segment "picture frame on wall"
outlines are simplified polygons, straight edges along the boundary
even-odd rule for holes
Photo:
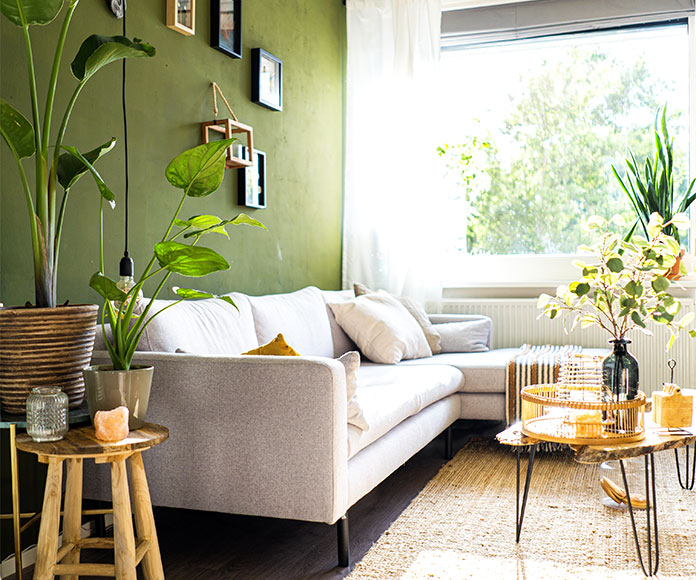
[[[254,208],[266,208],[267,204],[266,169],[266,153],[257,149],[253,149],[253,165],[249,167],[239,169],[237,173],[238,177],[237,198],[238,205]],[[249,150],[247,146],[238,145],[236,151],[236,155],[243,159],[250,159],[249,154]]]
[[[166,23],[167,27],[180,33],[187,36],[193,36],[195,33],[195,8],[196,0],[167,0],[166,11]]]
[[[260,48],[256,48],[251,50],[252,64],[252,78],[251,101],[275,111],[282,111],[282,90],[283,74],[282,70],[283,64],[281,60],[268,52]]]
[[[242,0],[211,0],[211,46],[233,58],[242,58]]]

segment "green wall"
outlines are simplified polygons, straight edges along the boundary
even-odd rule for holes
[[[240,121],[254,127],[254,147],[267,152],[267,209],[255,210],[236,206],[237,170],[228,170],[221,189],[208,198],[187,200],[181,217],[204,213],[230,217],[243,210],[266,224],[269,232],[243,226],[230,228],[230,241],[220,237],[208,243],[231,261],[232,269],[196,281],[171,279],[170,283],[222,292],[235,290],[255,294],[289,291],[311,284],[328,289],[340,287],[344,60],[345,56],[345,8],[340,0],[248,0],[243,3],[243,59],[233,59],[210,47],[210,2],[197,0],[195,37],[187,37],[165,27],[165,0],[149,0],[128,3],[128,37],[139,36],[157,48],[156,58],[128,60],[128,111],[129,115],[131,227],[130,251],[136,262],[136,274],[150,258],[153,243],[160,239],[180,196],[164,179],[164,168],[177,153],[200,143],[200,122],[214,118],[210,82],[218,82]],[[98,169],[117,196],[117,208],[106,213],[107,274],[115,278],[123,247],[123,150],[120,94],[121,68],[118,62],[99,72],[85,87],[73,115],[66,142],[87,151],[114,136],[120,140],[115,149],[99,162]],[[5,145],[0,145],[2,165],[0,219],[0,301],[10,306],[34,299],[27,210],[11,155]],[[98,297],[87,286],[90,275],[98,269],[97,223],[99,194],[88,175],[72,190],[62,243],[58,301],[95,302]],[[82,40],[91,33],[120,34],[122,23],[111,15],[104,0],[83,0],[75,13],[65,53],[57,110],[61,112],[75,84],[68,67]],[[21,32],[3,17],[1,28],[1,65],[0,94],[30,118],[25,60]],[[284,111],[278,113],[250,102],[251,49],[261,47],[283,60]],[[61,17],[50,26],[32,28],[40,91],[44,93]],[[228,116],[222,102],[219,118]],[[160,297],[173,297],[168,289]]]
[[[231,240],[211,235],[210,245],[227,257],[233,269],[198,280],[169,278],[172,283],[220,292],[235,290],[255,294],[289,291],[311,284],[328,289],[340,288],[345,26],[345,9],[341,0],[244,0],[243,5],[243,59],[232,59],[209,46],[209,1],[197,0],[196,35],[189,38],[165,27],[165,0],[136,0],[128,3],[128,36],[142,38],[157,48],[156,58],[127,61],[130,154],[131,250],[138,272],[149,259],[152,246],[162,236],[180,196],[164,179],[164,168],[177,153],[200,143],[200,122],[213,119],[210,81],[218,82],[240,121],[254,127],[254,145],[267,153],[268,209],[256,210],[236,206],[237,170],[228,170],[221,189],[207,198],[186,200],[183,217],[208,212],[227,218],[244,210],[267,225],[269,232],[243,226],[229,228]],[[115,136],[120,140],[115,149],[99,162],[98,169],[117,196],[117,209],[106,214],[107,274],[116,277],[123,248],[123,150],[120,95],[121,65],[111,64],[88,83],[75,110],[66,141],[86,151]],[[0,301],[10,306],[34,300],[28,216],[14,162],[7,147],[0,143]],[[99,298],[88,287],[89,276],[98,269],[97,223],[99,194],[88,175],[72,190],[63,237],[58,294],[59,302],[96,302]],[[75,84],[68,67],[83,39],[93,33],[120,35],[122,23],[111,15],[104,0],[83,0],[75,14],[65,53],[57,110],[62,113]],[[0,95],[31,118],[21,31],[0,16]],[[283,60],[284,111],[277,113],[250,102],[250,49],[261,47]],[[44,94],[61,19],[51,25],[31,29],[40,89]],[[21,456],[22,510],[35,510],[41,505],[43,469],[27,456]],[[7,431],[0,438],[1,487],[0,512],[10,511]],[[12,552],[11,526],[6,520],[0,528],[0,558]],[[36,540],[36,529],[23,535],[24,546]],[[160,296],[173,297],[167,289]],[[24,166],[31,173],[32,161]],[[219,118],[227,117],[222,107]]]

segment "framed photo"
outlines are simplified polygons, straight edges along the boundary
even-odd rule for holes
[[[259,104],[273,110],[282,111],[282,61],[266,51],[260,48],[256,48],[251,50],[252,62],[252,91],[251,98],[252,102]]]
[[[211,46],[233,58],[242,58],[242,34],[241,30],[242,22],[242,4],[241,0],[211,0]]]
[[[196,0],[167,0],[166,11],[166,23],[167,27],[187,36],[191,36],[195,34],[195,4]]]
[[[254,208],[265,208],[267,203],[266,176],[266,153],[253,148],[253,160],[254,164],[250,167],[242,168],[238,170],[238,205]],[[243,159],[249,159],[249,150],[246,146],[237,145],[236,155]]]

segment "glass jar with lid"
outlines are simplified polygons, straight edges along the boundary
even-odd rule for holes
[[[27,432],[35,442],[59,441],[68,432],[68,409],[69,397],[58,387],[47,387],[34,387],[27,399],[26,406]]]

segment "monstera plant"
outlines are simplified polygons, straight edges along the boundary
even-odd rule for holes
[[[36,308],[0,308],[0,400],[4,411],[23,414],[30,388],[46,385],[60,385],[68,395],[71,407],[79,406],[85,392],[80,370],[90,361],[98,306],[94,305],[57,306],[56,287],[62,230],[71,189],[83,174],[90,173],[96,182],[99,193],[108,203],[114,204],[114,195],[95,168],[94,163],[114,146],[113,138],[87,152],[65,141],[67,129],[77,101],[86,83],[108,64],[126,58],[155,56],[155,49],[148,44],[121,36],[90,35],[81,45],[71,64],[74,87],[64,110],[59,115],[55,109],[62,57],[71,21],[79,0],[0,0],[0,11],[11,22],[20,28],[25,51],[29,93],[28,103],[10,103],[0,97],[0,133],[12,153],[19,176],[17,191],[2,191],[3,195],[23,195],[27,207],[33,263]],[[31,29],[42,34],[54,34],[43,26],[55,20],[66,9],[58,35],[49,78],[41,85],[47,88],[45,95],[39,95]],[[31,122],[19,109],[30,111]],[[18,77],[21,64],[11,74]],[[59,128],[52,136],[54,125]]]

